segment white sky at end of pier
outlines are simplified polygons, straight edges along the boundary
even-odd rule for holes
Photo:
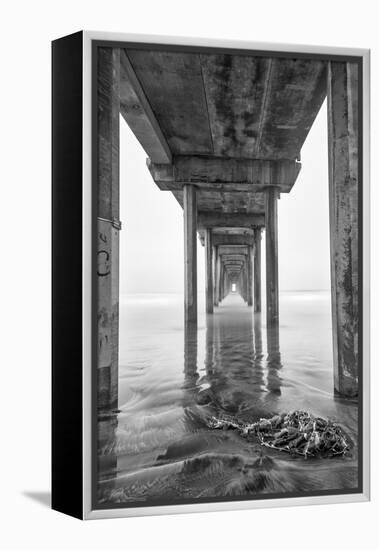
[[[120,294],[133,293],[183,293],[184,274],[183,259],[183,211],[170,191],[159,191],[146,166],[147,155],[125,122],[121,118],[120,133],[120,217],[123,228],[120,235]],[[280,290],[330,290],[328,175],[327,124],[326,102],[324,102],[303,146],[301,153],[302,169],[290,194],[282,194],[278,204],[279,230],[279,278]],[[204,292],[204,249],[198,241],[198,293]],[[262,280],[264,293],[264,240],[263,236],[262,245]]]

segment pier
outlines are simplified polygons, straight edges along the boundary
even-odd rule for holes
[[[266,326],[279,342],[280,330],[278,252],[278,213],[280,194],[291,192],[301,169],[301,148],[326,97],[328,109],[330,248],[334,382],[335,390],[346,397],[356,396],[358,391],[358,207],[359,166],[358,162],[358,65],[349,62],[235,53],[176,51],[141,48],[99,48],[97,63],[98,241],[98,405],[100,409],[117,409],[118,347],[119,209],[119,118],[121,114],[146,152],[148,168],[154,183],[164,192],[171,192],[183,210],[184,236],[184,325],[190,333],[196,330],[198,316],[197,259],[198,241],[204,246],[206,273],[204,284],[206,314],[211,316],[233,286],[253,313],[260,314],[263,299],[266,305]],[[261,261],[261,241],[263,231],[265,235],[266,259],[264,267]],[[266,276],[266,296],[262,297],[261,277],[264,268]]]

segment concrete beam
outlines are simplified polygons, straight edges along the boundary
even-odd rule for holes
[[[359,163],[358,159],[359,139],[358,121],[359,117],[359,72],[358,63],[328,62],[328,92],[329,180],[330,229],[331,275],[334,378],[335,389],[344,396],[356,396],[358,392],[359,300],[359,232],[358,227],[359,205]]]
[[[236,260],[232,260],[228,261],[224,261],[223,264],[225,268],[232,267],[232,268],[236,267],[240,267],[239,268],[243,266],[245,262]]]
[[[216,231],[218,230],[213,230],[213,241],[216,246],[246,246],[254,244],[254,234],[243,234],[239,235],[225,234],[217,234]]]
[[[171,151],[158,123],[143,89],[136,75],[132,65],[125,50],[121,49],[120,58],[121,63],[120,100],[120,110],[121,114],[153,163],[171,163],[172,159]]]
[[[220,236],[225,237],[233,237],[238,236],[239,238],[242,237],[250,237],[254,235],[254,230],[250,228],[227,227],[221,227],[219,228],[214,228],[213,231],[213,235],[216,236],[222,235]]]
[[[182,190],[183,186],[188,183],[196,184],[199,189],[226,192],[263,192],[267,187],[276,186],[282,192],[289,193],[293,186],[301,169],[301,164],[294,160],[273,160],[221,158],[197,156],[175,156],[171,164],[161,164],[148,161],[148,167],[155,182],[161,190]]]
[[[247,246],[235,245],[225,246],[227,245],[221,245],[219,247],[218,246],[219,254],[223,255],[228,254],[240,254],[247,255],[248,253],[248,248]]]
[[[246,260],[246,255],[244,254],[234,254],[228,253],[230,254],[220,254],[221,257],[224,262],[228,260],[239,260],[243,262]]]
[[[215,246],[243,246],[254,245],[254,229],[243,229],[243,228],[236,232],[231,233],[233,230],[233,228],[213,228],[212,235],[212,241]],[[202,229],[198,231],[200,239],[202,245],[204,245],[205,231],[206,230]]]
[[[236,213],[227,213],[206,211],[206,212],[198,212],[198,229],[227,227],[236,228],[248,228],[263,227],[265,224],[265,218],[264,213],[258,214]]]

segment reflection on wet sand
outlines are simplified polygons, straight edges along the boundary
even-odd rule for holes
[[[197,380],[199,376],[197,369],[198,336],[198,331],[196,326],[190,324],[185,326],[184,335],[184,387],[187,389],[193,389],[196,385]]]
[[[101,475],[101,479],[105,480],[109,480],[108,485],[108,489],[111,489],[114,485],[114,481],[117,475],[117,451],[115,447],[116,439],[116,429],[118,424],[117,415],[111,414],[113,415],[100,417],[98,420],[98,455],[97,468]]]
[[[207,316],[206,321],[206,351],[205,368],[207,376],[208,387],[202,391],[199,397],[202,403],[210,403],[219,412],[233,414],[243,414],[244,419],[249,420],[249,414],[253,420],[259,414],[267,413],[264,404],[266,400],[265,396],[267,392],[280,395],[281,378],[278,373],[282,366],[278,342],[278,337],[270,333],[267,343],[268,354],[265,366],[262,342],[261,314],[252,312],[250,308],[241,309],[240,304],[232,301],[230,305],[226,305],[213,315]],[[272,399],[269,406],[274,407]]]
[[[270,393],[280,395],[281,393],[281,380],[279,372],[282,367],[280,350],[279,345],[279,328],[267,329],[267,388]]]
[[[351,425],[356,425],[354,404],[334,400],[332,393],[306,391],[307,379],[300,369],[295,372],[303,386],[294,384],[291,378],[292,361],[288,363],[281,356],[278,331],[267,331],[262,325],[261,314],[254,313],[236,296],[229,296],[216,311],[205,318],[205,332],[189,326],[185,327],[181,358],[176,333],[157,331],[156,342],[152,340],[152,358],[137,361],[137,356],[125,367],[121,367],[120,393],[124,398],[119,416],[99,421],[99,503],[118,503],[159,499],[178,499],[289,493],[348,488],[356,485],[356,453],[334,461],[301,460],[261,447],[257,441],[248,441],[233,431],[212,430],[207,427],[209,418],[226,416],[249,422],[288,410],[288,402],[297,407],[311,403],[316,413],[337,415]],[[354,428],[350,435],[356,437]],[[139,357],[143,357],[143,345]]]

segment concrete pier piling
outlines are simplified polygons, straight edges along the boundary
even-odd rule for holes
[[[119,231],[121,227],[119,219],[119,122],[120,100],[120,49],[100,48],[98,59],[98,77],[99,81],[98,94],[98,145],[99,159],[98,182],[97,225],[97,315],[98,322],[97,349],[98,358],[97,367],[98,410],[116,409],[118,405],[118,341],[119,319]]]
[[[261,310],[261,228],[256,228],[254,232],[254,311],[260,314]]]
[[[277,202],[279,193],[277,188],[273,187],[266,190],[265,194],[266,246],[266,309],[267,327],[274,328],[279,325],[279,299],[278,276],[278,221]]]
[[[184,307],[185,323],[197,324],[197,191],[195,186],[191,185],[184,185],[183,192],[184,199],[183,203],[184,219]]]
[[[212,229],[206,229],[205,234],[205,271],[206,283],[205,287],[206,293],[206,313],[213,313],[214,302],[213,295],[213,260]]]
[[[358,331],[359,308],[358,291],[359,272],[358,243],[359,238],[358,221],[358,191],[359,181],[358,156],[358,64],[335,62],[329,62],[327,82],[328,118],[330,234],[332,309],[334,364],[334,377],[335,389],[343,395],[354,396],[358,394]]]
[[[252,307],[253,303],[253,255],[252,248],[250,245],[248,248],[248,253],[246,257],[247,267],[247,305]]]

